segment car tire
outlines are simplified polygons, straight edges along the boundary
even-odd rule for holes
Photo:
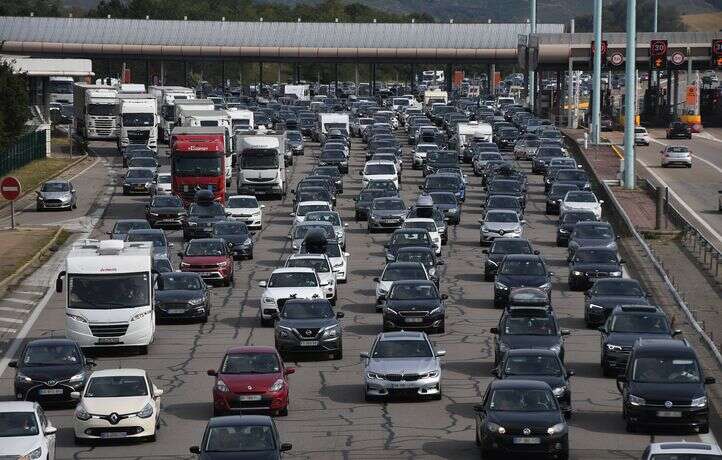
[[[253,260],[254,256],[253,251],[251,251],[247,257],[248,260]]]
[[[156,435],[154,434],[149,436],[148,436],[144,438],[144,441],[147,442],[155,442],[156,440]]]
[[[366,386],[365,385],[363,390],[364,392],[364,400],[367,402],[376,402],[377,398],[378,397],[369,394]]]
[[[89,444],[89,442],[87,439],[76,437],[78,436],[74,436],[74,443],[79,446],[85,446]]]
[[[494,276],[485,272],[484,275],[484,281],[489,282],[493,281],[494,280]]]
[[[637,432],[637,428],[631,421],[627,420],[625,420],[626,422],[625,430],[630,433],[635,433]]]
[[[603,362],[601,366],[602,370],[602,376],[605,377],[611,377],[612,375],[612,373],[610,369],[604,364]]]
[[[709,433],[709,423],[707,422],[699,427],[698,432],[698,433],[702,434],[706,434]]]
[[[202,324],[206,324],[208,322],[209,316],[209,312],[208,310],[202,318],[201,321]]]
[[[147,355],[148,353],[148,345],[138,346],[138,351],[139,355]]]

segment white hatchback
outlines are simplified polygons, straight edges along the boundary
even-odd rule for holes
[[[259,282],[259,286],[265,289],[261,296],[260,318],[262,326],[270,326],[278,315],[281,307],[289,298],[308,299],[325,299],[326,295],[323,289],[328,283],[320,281],[314,269],[303,267],[295,267],[293,268],[282,268],[274,270],[268,280]]]
[[[370,180],[392,180],[397,189],[399,188],[398,173],[395,163],[390,161],[367,161],[362,171],[358,172],[362,177],[362,186],[365,187]]]
[[[589,211],[593,212],[597,220],[601,219],[602,210],[601,205],[605,202],[602,200],[598,200],[594,193],[590,191],[568,191],[560,205],[560,216],[567,212],[578,211]]]
[[[21,401],[7,401],[0,404],[0,458],[27,459],[40,459],[55,460],[56,435],[57,429],[48,421],[42,408],[37,402]]]
[[[240,221],[245,223],[249,229],[253,229],[257,230],[262,228],[262,211],[266,206],[259,203],[254,195],[236,195],[228,198],[225,210],[230,219]]]
[[[324,287],[326,298],[334,305],[336,304],[337,296],[336,275],[332,268],[332,264],[329,258],[324,254],[292,254],[286,261],[285,267],[303,267],[312,268],[316,273],[321,283]]]

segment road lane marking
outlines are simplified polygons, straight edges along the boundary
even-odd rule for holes
[[[0,322],[10,323],[21,324],[25,321],[22,320],[13,318],[0,317]]]
[[[0,311],[14,312],[17,313],[27,313],[31,310],[27,309],[25,309],[9,307],[0,307]]]
[[[45,292],[43,291],[25,291],[17,290],[12,292],[16,294],[32,295],[36,295],[41,296],[45,294]]]
[[[28,305],[33,305],[35,302],[31,300],[22,299],[16,298],[11,298],[4,298],[0,299],[0,301],[7,301],[7,302],[23,304]]]
[[[717,171],[717,172],[722,173],[722,168],[719,167],[713,163],[699,156],[692,153],[691,154],[692,157],[701,161],[710,166]],[[657,139],[651,138],[650,140],[653,142],[657,143],[664,146],[669,146],[669,143],[664,142]]]

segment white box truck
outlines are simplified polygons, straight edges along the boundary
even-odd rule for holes
[[[330,130],[337,129],[343,131],[348,135],[350,135],[350,119],[348,114],[344,113],[320,113],[318,116],[318,124],[317,128],[318,136],[318,140],[321,144],[325,143],[326,137]]]
[[[310,101],[310,85],[284,85],[284,96],[295,95],[297,100],[304,101]]]
[[[72,77],[64,76],[50,76],[48,79],[48,103],[71,104],[73,103],[73,91],[74,81]]]
[[[118,90],[113,87],[80,83],[75,83],[74,88],[74,121],[76,132],[86,139],[101,139],[106,140],[117,139],[119,135],[118,118]]]
[[[424,92],[424,107],[430,107],[434,103],[439,103],[448,104],[448,92],[438,89],[431,89],[433,90],[428,90]]]
[[[88,239],[75,242],[65,260],[65,269],[60,272],[56,281],[56,291],[65,295],[65,336],[84,348],[101,347],[138,347],[142,353],[147,352],[147,346],[153,342],[155,331],[154,297],[152,263],[152,242],[125,242],[121,240],[96,240]]]
[[[236,134],[238,175],[237,180],[237,190],[239,194],[274,195],[281,199],[286,195],[287,187],[285,164],[285,159],[286,140],[284,135],[252,135]]]
[[[118,98],[118,109],[120,124],[120,133],[118,141],[118,147],[121,152],[130,144],[145,144],[151,149],[157,152],[157,139],[159,119],[157,112],[157,103],[155,98],[149,94],[131,93],[119,93]]]
[[[182,110],[214,110],[214,102],[209,99],[193,99],[179,100],[177,99],[173,105],[165,106],[165,111],[161,113],[161,129],[163,132],[162,136],[166,143],[169,142],[172,130],[176,125],[180,126],[179,121]]]
[[[178,101],[196,100],[196,95],[194,89],[178,86],[148,86],[148,94],[154,96],[157,102],[157,112],[160,117],[158,135],[160,141],[167,141],[168,137],[166,134],[171,132],[173,127],[174,113],[173,107]]]

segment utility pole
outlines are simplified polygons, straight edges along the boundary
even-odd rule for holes
[[[601,56],[602,34],[602,0],[594,0],[594,49],[593,72],[593,88],[592,111],[591,136],[591,140],[593,144],[599,143],[600,106],[601,76]]]
[[[535,72],[530,69],[528,79],[528,93],[529,108],[534,112],[535,102]],[[536,4],[536,0],[530,0],[530,34],[536,34],[536,15],[537,9]],[[529,42],[526,43],[529,45]]]
[[[571,129],[574,127],[572,118],[574,111],[573,107],[574,91],[574,81],[573,74],[574,74],[572,57],[570,55],[569,60],[567,88],[567,114],[568,120],[567,127]],[[573,17],[570,22],[570,33],[573,35],[575,32],[575,21]]]
[[[658,0],[654,0],[653,24],[653,32],[656,34],[658,31]],[[653,84],[653,86],[656,86],[656,71],[650,70],[650,74],[649,76],[650,80]]]
[[[625,106],[624,154],[624,187],[631,190],[635,188],[635,162],[634,141],[636,94],[636,79],[635,81],[636,69],[636,0],[627,0],[627,11],[626,40],[627,44],[626,55]]]

